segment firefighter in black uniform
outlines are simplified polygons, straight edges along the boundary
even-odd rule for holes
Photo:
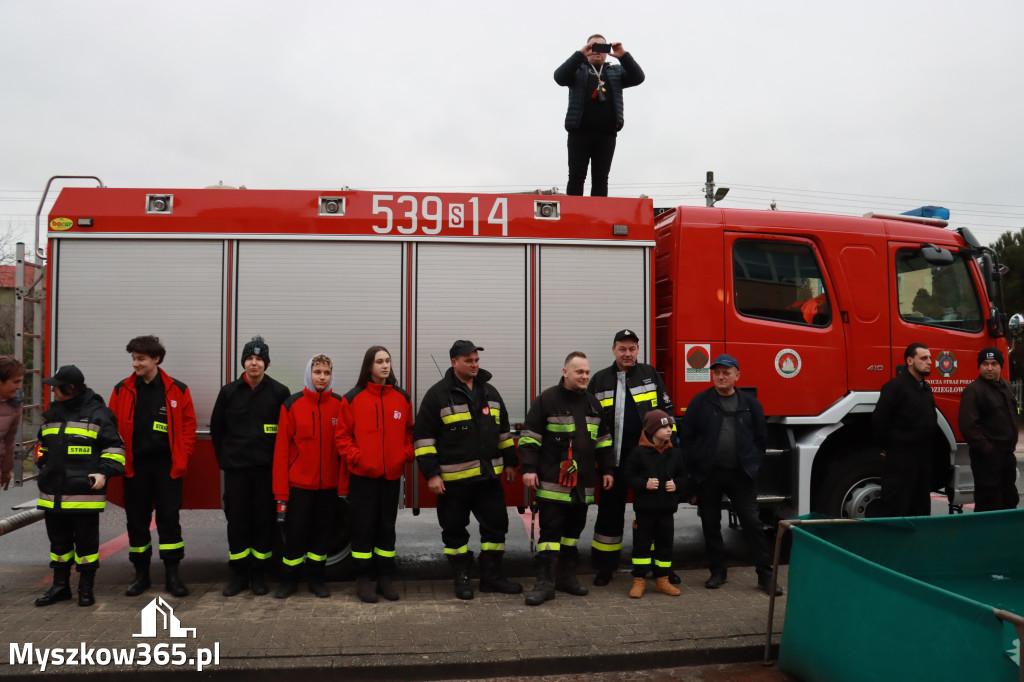
[[[69,580],[72,565],[77,564],[79,575],[78,600],[79,606],[89,606],[95,603],[93,591],[95,573],[99,565],[99,512],[104,510],[107,479],[124,473],[125,451],[112,412],[106,407],[103,399],[85,385],[83,374],[76,366],[68,365],[60,368],[54,376],[43,381],[54,389],[54,401],[43,415],[43,422],[38,435],[39,447],[38,508],[45,510],[45,523],[50,545],[51,565],[54,571],[53,586],[35,601],[36,606],[46,606],[71,598]]]
[[[595,373],[588,388],[599,400],[613,437],[613,451],[614,473],[617,483],[612,489],[601,493],[598,502],[598,513],[594,529],[591,557],[596,573],[594,585],[607,586],[618,566],[622,546],[626,500],[628,489],[621,475],[625,460],[639,443],[645,415],[652,410],[659,409],[670,415],[674,414],[673,403],[660,376],[652,366],[637,361],[639,350],[639,338],[635,332],[625,328],[615,334],[613,341],[614,364]],[[670,581],[678,584],[679,578],[670,571]]]
[[[255,596],[268,593],[264,569],[271,558],[275,525],[275,501],[272,487],[274,452],[281,407],[290,395],[289,389],[264,373],[270,364],[269,347],[261,336],[255,336],[243,347],[241,363],[245,371],[241,377],[222,387],[215,403],[210,424],[211,438],[219,466],[224,472],[224,504],[228,535],[229,563],[233,576],[221,594],[233,597],[248,586]]]
[[[612,439],[598,400],[586,390],[590,377],[589,361],[582,352],[574,351],[566,358],[560,383],[544,391],[534,402],[528,414],[519,443],[524,485],[534,490],[540,517],[540,533],[537,558],[537,581],[525,601],[527,605],[538,605],[554,597],[555,589],[579,596],[586,595],[589,591],[579,583],[575,573],[578,555],[578,541],[586,522],[587,506],[592,503],[599,475],[604,491],[612,488]],[[556,556],[558,560],[557,578],[552,575]]]
[[[501,564],[508,525],[508,519],[501,477],[503,471],[508,482],[513,481],[518,460],[505,406],[499,393],[489,382],[492,375],[479,367],[479,352],[484,349],[467,340],[458,340],[450,348],[451,366],[443,378],[427,391],[417,413],[413,434],[415,459],[431,491],[438,495],[437,511],[445,553],[453,569],[455,595],[461,599],[472,599],[474,594],[468,577],[473,554],[468,549],[469,533],[467,528],[471,511],[480,523],[480,591],[520,594],[523,586],[508,581],[503,575]]]

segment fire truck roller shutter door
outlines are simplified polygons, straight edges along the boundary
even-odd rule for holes
[[[402,243],[342,241],[242,241],[238,248],[238,311],[233,370],[238,371],[237,358],[244,344],[253,334],[260,333],[273,348],[273,358],[267,373],[296,393],[303,389],[305,368],[312,354],[327,353],[334,361],[335,392],[341,395],[355,384],[363,351],[374,344],[390,348],[395,374],[403,381],[407,358],[403,357],[403,334],[402,293],[405,285]],[[351,570],[348,507],[346,500],[337,500],[335,524],[327,549],[327,571],[331,578],[345,577]]]

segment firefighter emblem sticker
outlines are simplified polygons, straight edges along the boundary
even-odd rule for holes
[[[956,374],[958,367],[958,362],[956,356],[950,351],[940,351],[935,361],[935,367],[940,376],[944,378],[951,378]]]
[[[775,358],[775,368],[779,375],[785,378],[792,378],[798,375],[802,368],[802,360],[798,352],[793,349],[787,348],[780,351]]]
[[[711,376],[709,364],[711,356],[710,349],[710,344],[685,344],[685,382],[710,382]]]

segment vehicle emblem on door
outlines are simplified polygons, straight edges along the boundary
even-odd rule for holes
[[[802,359],[796,350],[788,348],[780,350],[775,359],[775,368],[779,375],[785,378],[793,378],[799,373],[802,368]]]
[[[956,374],[958,367],[958,362],[956,356],[950,351],[939,351],[935,361],[935,368],[942,378],[949,378]]]

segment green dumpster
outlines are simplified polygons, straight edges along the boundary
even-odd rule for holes
[[[807,682],[854,682],[910,680],[946,680],[960,682],[1018,680],[1020,638],[1012,622],[1024,623],[1017,614],[1024,614],[1024,510],[943,516],[864,520],[856,522],[813,522],[794,526],[788,578],[789,591],[779,657],[779,668]]]

